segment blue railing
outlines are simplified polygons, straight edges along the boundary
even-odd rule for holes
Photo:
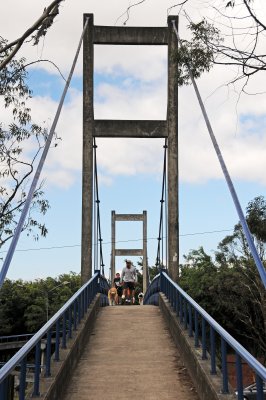
[[[144,299],[144,305],[158,305],[159,301],[160,283],[160,274],[156,275],[149,285],[145,294]]]
[[[14,335],[0,336],[0,344],[10,343],[15,342],[25,342],[29,340],[30,338],[34,336],[34,332],[33,334],[28,334]]]
[[[41,343],[42,339],[46,338],[46,355],[44,373],[45,378],[51,376],[52,340],[52,334],[55,330],[54,360],[59,362],[60,356],[60,349],[65,349],[67,346],[67,341],[71,338],[73,333],[77,328],[97,293],[101,293],[100,301],[102,306],[108,305],[108,300],[107,295],[109,286],[105,278],[101,276],[98,270],[92,278],[79,289],[53,317],[8,361],[0,370],[0,399],[3,400],[7,399],[9,377],[13,370],[18,366],[20,367],[19,383],[19,400],[25,400],[26,378],[27,357],[33,350],[35,361],[34,380],[32,392],[32,396],[39,396],[40,392],[39,388],[40,384],[41,364]]]
[[[210,355],[211,367],[211,374],[217,374],[217,357],[220,361],[222,376],[222,393],[229,393],[229,387],[227,365],[227,356],[228,348],[232,349],[235,354],[236,363],[235,363],[237,383],[236,394],[237,398],[241,400],[245,398],[243,393],[244,387],[243,388],[242,366],[241,359],[247,363],[254,373],[256,382],[256,400],[264,400],[263,382],[266,382],[266,368],[261,364],[241,345],[223,328],[180,287],[163,271],[161,274],[157,275],[151,283],[145,295],[144,304],[153,304],[158,305],[158,294],[160,291],[165,294],[168,299],[180,322],[187,331],[190,337],[194,337],[194,344],[196,348],[201,347],[202,355],[202,359],[207,359],[207,346]]]

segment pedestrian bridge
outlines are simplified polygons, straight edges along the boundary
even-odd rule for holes
[[[216,399],[244,399],[243,392],[242,362],[245,361],[253,371],[257,385],[257,399],[263,399],[263,383],[266,379],[266,369],[234,339],[196,303],[162,270],[150,284],[145,295],[144,306],[119,306],[109,307],[107,299],[108,283],[99,271],[54,315],[0,371],[0,400],[15,399],[13,384],[13,377],[19,368],[19,400],[35,397],[48,400],[122,399],[131,396],[147,399],[209,400]],[[235,374],[237,381],[237,398],[230,384],[226,359],[228,353],[235,354]],[[41,341],[46,338],[45,363],[41,365]],[[33,360],[35,365],[34,371],[28,371],[27,364]],[[55,332],[55,343],[52,343],[52,332]]]
[[[93,25],[93,14],[85,14],[83,31],[76,55],[36,172],[0,274],[0,289],[3,283],[9,267],[45,161],[84,36],[84,80],[83,203],[81,277],[84,284],[78,291],[0,370],[0,400],[40,398],[47,400],[143,399],[212,400],[244,399],[243,362],[247,363],[253,372],[256,388],[255,399],[261,400],[265,399],[263,387],[266,381],[266,369],[175,283],[178,273],[178,160],[176,59],[174,55],[178,48],[179,37],[176,26],[179,18],[169,16],[167,28],[102,27]],[[165,250],[168,273],[163,269],[149,285],[145,293],[144,306],[126,306],[108,307],[107,296],[109,285],[104,276],[104,269],[99,206],[96,152],[96,137],[134,137],[165,138],[165,145],[161,207],[156,265],[161,267],[164,263],[163,249]],[[93,103],[93,44],[168,45],[168,108],[166,121],[136,121],[94,120]],[[213,132],[189,64],[186,64],[215,150],[239,216],[240,221],[264,287],[266,287],[266,272],[257,252],[229,174]],[[227,354],[235,357],[234,375],[236,379],[236,386],[231,388],[227,363]],[[92,232],[97,239],[98,246],[92,255]],[[100,261],[94,264],[95,273],[91,278],[92,259]],[[14,375],[19,375],[18,383],[14,392]],[[45,358],[41,345],[45,339]],[[145,283],[149,281],[148,274],[144,273]],[[167,215],[167,220],[163,222],[163,214]],[[167,238],[164,248],[162,238]],[[147,265],[144,254],[143,267]],[[139,255],[140,248],[134,254]],[[166,205],[166,213],[162,205]]]

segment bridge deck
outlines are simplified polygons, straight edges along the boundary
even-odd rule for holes
[[[101,309],[88,345],[84,349],[84,353],[66,389],[64,400],[79,400],[100,399],[117,400],[129,398],[133,399],[158,400],[174,399],[183,400],[199,400],[194,387],[181,361],[176,348],[165,325],[158,307],[148,306],[118,306]]]

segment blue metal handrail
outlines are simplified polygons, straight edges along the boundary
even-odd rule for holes
[[[144,303],[145,305],[149,304],[149,305],[153,304],[154,305],[158,305],[158,295],[160,291],[160,273],[156,275],[151,282],[148,287],[144,297]]]
[[[144,298],[144,304],[154,304],[154,298],[156,290],[164,293],[172,306],[184,328],[188,330],[190,337],[194,336],[195,347],[199,347],[201,339],[202,356],[202,360],[207,358],[206,345],[207,340],[206,335],[206,327],[209,326],[210,334],[210,347],[211,369],[211,374],[216,374],[216,355],[217,351],[216,340],[216,335],[219,336],[221,343],[221,367],[223,380],[222,385],[222,393],[229,393],[227,365],[226,362],[227,350],[227,346],[234,350],[236,357],[237,394],[239,400],[243,400],[243,387],[241,359],[245,360],[250,367],[254,372],[256,377],[257,391],[257,400],[263,400],[263,382],[266,382],[266,368],[261,364],[239,343],[223,328],[201,307],[178,285],[163,271],[161,274],[156,276],[149,287]],[[201,330],[201,338],[199,337]],[[158,305],[158,299],[156,304]]]
[[[54,327],[56,327],[55,354],[55,361],[59,361],[60,351],[60,343],[62,348],[66,348],[67,340],[72,337],[72,330],[76,330],[78,325],[81,321],[94,298],[97,293],[101,293],[101,306],[108,305],[107,294],[109,286],[105,278],[100,275],[100,271],[96,271],[93,277],[78,290],[63,306],[23,347],[0,369],[0,399],[6,399],[7,383],[7,378],[19,363],[21,367],[20,378],[19,400],[25,400],[25,390],[26,376],[25,372],[27,356],[30,351],[35,348],[35,374],[34,381],[33,396],[39,396],[39,385],[41,368],[40,367],[40,359],[41,341],[45,335],[47,339],[46,351],[45,378],[51,375],[50,367],[51,361],[51,338]],[[60,321],[62,325],[60,328]]]
[[[0,343],[9,343],[21,341],[28,341],[29,339],[29,338],[33,337],[35,333],[30,333],[32,334],[28,334],[12,335],[0,336]]]

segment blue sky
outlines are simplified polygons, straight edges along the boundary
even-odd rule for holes
[[[34,242],[23,234],[17,247],[17,251],[11,264],[8,276],[12,279],[34,279],[47,276],[56,276],[67,271],[80,272],[81,214],[81,158],[82,74],[81,57],[56,131],[63,140],[59,147],[51,151],[44,172],[46,197],[50,200],[51,207],[45,219],[49,232],[47,238]],[[180,259],[191,250],[203,246],[207,252],[213,254],[219,242],[238,221],[235,209],[210,142],[192,87],[180,88],[179,103],[180,210]],[[148,255],[150,265],[154,265],[156,255],[159,220],[163,155],[163,140],[103,140],[97,140],[97,155],[99,168],[100,200],[104,259],[106,276],[110,265],[111,239],[111,210],[121,213],[141,213],[146,209],[148,214]],[[265,126],[266,112],[262,97],[242,97],[239,102],[235,89],[222,86],[234,72],[228,69],[214,71],[200,79],[198,83],[219,143],[237,190],[241,205],[245,209],[249,201],[260,195],[265,195],[265,149],[266,141]],[[113,49],[109,47],[95,51],[95,118],[154,119],[164,119],[166,114],[166,49]],[[57,71],[45,63],[30,69],[29,80],[34,96],[32,103],[33,119],[51,124],[64,83]],[[67,77],[81,30],[80,19],[71,25],[67,25],[72,6],[65,3],[63,13],[50,36],[44,40],[44,59],[49,55]],[[120,247],[140,247],[142,228],[140,223],[117,223],[117,239]],[[114,23],[108,15],[99,10],[96,2],[92,1],[91,6],[98,23],[110,25]],[[156,0],[158,7],[149,21],[150,25],[165,26],[166,15],[160,15],[163,5]],[[132,25],[144,25],[143,11],[132,15]],[[69,36],[69,46],[56,47],[57,41],[61,41],[64,34]],[[26,16],[25,24],[39,14],[33,2],[31,14]],[[252,87],[255,91],[261,85],[261,81],[255,79]],[[122,270],[123,258],[117,258],[117,270]],[[119,15],[119,9],[111,8],[112,16]],[[31,49],[26,49],[26,55],[32,58]],[[11,34],[5,25],[6,35]],[[202,233],[226,230],[219,233]],[[152,6],[147,3],[146,11]],[[21,22],[17,29],[22,30]]]

